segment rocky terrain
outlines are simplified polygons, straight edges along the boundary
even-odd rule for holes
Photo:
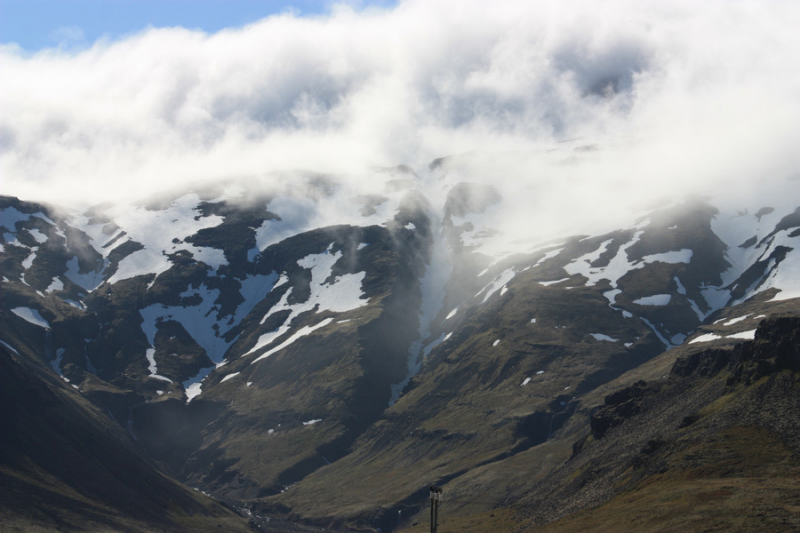
[[[404,167],[381,170],[379,193],[353,196],[332,176],[294,175],[290,186],[270,189],[234,182],[166,194],[127,205],[99,205],[79,212],[3,196],[0,200],[0,333],[5,411],[1,461],[4,485],[3,515],[20,523],[120,524],[134,516],[127,530],[191,530],[190,519],[227,528],[265,527],[424,531],[429,485],[445,488],[440,531],[586,530],[588,523],[646,531],[658,519],[675,527],[797,527],[797,374],[800,208],[785,194],[770,205],[738,205],[693,196],[642,209],[624,227],[534,243],[507,240],[493,224],[504,200],[496,188],[462,180],[453,160],[436,160],[425,173]],[[424,177],[433,178],[442,194],[431,194]],[[64,490],[45,491],[49,479]],[[744,489],[757,481],[762,491]],[[207,492],[227,507],[201,496]]]

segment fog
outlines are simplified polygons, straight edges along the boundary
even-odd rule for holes
[[[339,176],[349,194],[377,189],[386,176],[373,169],[407,163],[417,173],[419,186],[441,205],[440,176],[427,170],[432,159],[456,154],[447,177],[495,184],[505,198],[496,223],[537,229],[533,238],[608,222],[656,201],[695,193],[757,198],[766,180],[782,183],[800,171],[800,31],[800,5],[783,1],[636,2],[632,1],[476,1],[408,0],[391,9],[334,8],[330,15],[304,19],[288,14],[212,34],[179,28],[153,29],[79,50],[53,48],[30,55],[10,45],[0,48],[0,192],[25,199],[78,205],[143,197],[166,188],[231,178],[260,182],[296,180],[296,169]]]

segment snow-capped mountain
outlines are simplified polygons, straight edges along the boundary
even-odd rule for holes
[[[262,512],[288,512],[325,523],[352,521],[392,529],[401,523],[390,513],[419,511],[427,483],[449,481],[464,492],[473,473],[527,450],[562,447],[553,457],[565,457],[565,440],[588,428],[586,414],[604,386],[651,361],[753,338],[759,320],[774,313],[795,313],[800,295],[800,208],[791,194],[775,195],[771,204],[755,205],[710,197],[679,198],[632,214],[627,224],[574,235],[556,234],[532,244],[521,221],[508,222],[503,191],[486,183],[472,182],[449,157],[416,171],[406,167],[375,170],[373,188],[366,194],[331,176],[296,174],[284,176],[285,186],[269,189],[245,181],[170,193],[131,204],[101,205],[77,212],[6,197],[0,198],[0,267],[2,271],[2,346],[46,366],[126,429],[148,456],[177,479]],[[553,467],[543,460],[534,467],[542,472]],[[323,500],[318,493],[338,486]]]

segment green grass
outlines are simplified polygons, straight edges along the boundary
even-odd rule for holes
[[[755,427],[733,427],[722,432],[718,439],[689,448],[671,461],[675,466],[664,473],[647,478],[632,490],[623,493],[598,508],[586,510],[544,527],[522,530],[526,532],[558,533],[619,532],[625,531],[671,533],[691,531],[737,531],[780,532],[797,531],[800,526],[800,458],[777,437]],[[677,466],[687,462],[695,465],[687,469]]]

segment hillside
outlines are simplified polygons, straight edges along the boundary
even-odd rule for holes
[[[424,523],[429,485],[445,487],[442,523],[468,532],[536,528],[579,511],[602,523],[604,510],[633,504],[626,494],[646,498],[646,490],[699,491],[686,451],[714,456],[724,439],[735,439],[733,455],[760,439],[772,444],[741,473],[746,480],[778,461],[792,466],[797,454],[789,434],[742,421],[774,408],[779,396],[759,381],[797,371],[785,366],[750,379],[741,342],[772,346],[785,342],[773,317],[798,317],[800,210],[789,194],[775,195],[771,204],[691,197],[638,209],[627,225],[538,242],[519,241],[502,221],[504,198],[497,188],[465,180],[459,157],[435,161],[425,172],[399,167],[378,172],[379,194],[355,195],[334,176],[293,175],[284,187],[263,188],[252,182],[230,182],[165,194],[129,204],[106,204],[79,211],[6,197],[0,198],[0,265],[3,274],[0,337],[10,364],[35,370],[11,381],[42,388],[33,398],[7,388],[22,410],[53,393],[85,406],[78,418],[59,417],[67,435],[109,434],[124,451],[106,461],[151,462],[169,476],[258,516],[272,516],[326,528],[401,529]],[[13,423],[19,450],[53,448],[49,419],[33,413]],[[707,375],[688,369],[686,361],[704,361],[713,353],[734,353]],[[683,418],[731,400],[723,422],[710,414],[680,429]],[[73,474],[37,458],[38,472],[60,478],[74,491]],[[648,399],[630,412],[614,412],[615,401],[626,395]],[[120,517],[140,514],[116,500],[108,504]],[[549,527],[581,523],[581,513]],[[510,521],[499,527],[484,517],[494,515]],[[770,400],[760,408],[752,402],[762,393]],[[712,462],[702,470],[725,470],[725,464]],[[653,452],[631,462],[652,441]]]
[[[123,429],[47,369],[39,367],[4,343],[0,348],[0,397],[3,407],[0,417],[0,494],[0,519],[4,531],[118,531],[167,533],[192,530],[219,528],[225,531],[252,531],[247,520],[239,513],[158,473],[140,453]]]

